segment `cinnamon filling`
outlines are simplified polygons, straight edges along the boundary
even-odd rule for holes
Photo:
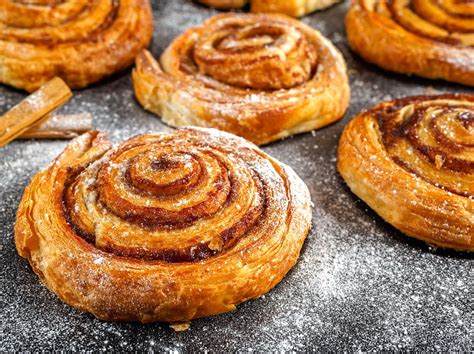
[[[11,42],[48,46],[54,46],[62,44],[72,44],[98,41],[115,23],[120,9],[120,0],[109,0],[79,1],[75,4],[69,1],[20,1],[16,0],[17,5],[8,5],[13,7],[4,13],[4,18],[0,17],[0,21],[6,25],[0,33],[0,40]],[[65,8],[60,12],[59,7],[65,7],[69,4],[73,4],[69,8]],[[51,16],[50,11],[58,11],[57,16]]]
[[[183,54],[181,61],[181,69],[188,73],[205,75],[215,80],[235,87],[262,90],[269,90],[288,89],[299,86],[312,78],[317,66],[317,51],[311,42],[301,30],[287,23],[262,19],[255,21],[250,17],[241,17],[237,17],[219,22],[198,37]]]
[[[70,176],[63,195],[63,206],[66,219],[76,234],[102,250],[120,256],[150,261],[189,262],[203,260],[230,250],[254,230],[264,227],[268,214],[267,203],[274,191],[266,187],[265,177],[241,160],[229,158],[218,150],[197,144],[189,150],[174,151],[174,145],[158,144],[125,145],[115,150],[81,172],[76,172]],[[176,238],[172,246],[155,242],[154,237]],[[181,245],[179,240],[182,234],[186,239],[191,228],[193,235]],[[125,237],[138,237],[130,245]]]
[[[438,187],[462,196],[474,197],[474,102],[456,100],[455,95],[448,95],[440,99],[425,97],[414,98],[410,101],[400,100],[392,106],[383,108],[373,112],[378,121],[383,143],[387,151],[394,161],[409,172]]]
[[[374,11],[382,15],[390,18],[406,30],[419,36],[446,43],[456,45],[474,46],[474,2],[470,1],[448,0],[377,0],[373,2]]]

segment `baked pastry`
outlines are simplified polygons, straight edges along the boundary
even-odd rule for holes
[[[251,0],[251,12],[276,13],[284,14],[295,17],[300,17],[315,11],[327,8],[340,1],[341,0]],[[248,1],[246,0],[198,0],[202,3],[220,9],[242,8]]]
[[[191,125],[218,128],[241,136],[258,144],[263,144],[295,134],[319,128],[338,120],[347,109],[350,94],[344,59],[337,49],[317,31],[298,21],[282,15],[222,14],[211,18],[199,27],[190,29],[174,40],[162,55],[160,65],[149,52],[143,51],[137,58],[133,79],[136,96],[144,108],[160,115],[167,124],[177,127]]]
[[[311,220],[310,196],[307,187],[291,168],[275,160],[244,139],[212,129],[188,128],[169,133],[160,133],[136,136],[112,148],[105,135],[98,132],[87,133],[75,139],[49,167],[35,176],[25,192],[19,207],[15,229],[15,237],[18,254],[28,259],[33,269],[49,289],[70,305],[93,314],[100,319],[149,322],[156,321],[184,321],[234,310],[239,303],[263,295],[280,282],[296,261],[309,229]]]
[[[247,0],[198,0],[202,3],[208,6],[213,7],[219,9],[237,9],[243,7],[247,2]]]
[[[308,14],[317,10],[321,10],[329,7],[341,1],[342,0],[252,0],[251,5],[251,11],[254,12],[279,13],[284,14],[295,17],[300,17]]]
[[[338,155],[338,169],[352,191],[388,222],[408,235],[437,246],[470,251],[474,249],[474,95],[447,94],[438,96],[424,96],[410,97],[380,104],[366,112],[361,113],[349,123],[342,134]]]
[[[364,59],[385,69],[401,73],[412,74],[431,79],[442,79],[467,85],[474,86],[474,3],[469,1],[435,0],[354,0],[346,18],[346,28],[349,45]]]
[[[131,65],[139,51],[149,45],[153,29],[151,8],[148,0],[40,0],[29,1],[4,0],[0,1],[0,82],[32,92],[57,75],[73,88],[82,88]]]

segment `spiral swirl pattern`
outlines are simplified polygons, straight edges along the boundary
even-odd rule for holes
[[[244,88],[268,90],[287,89],[300,85],[310,79],[314,72],[317,62],[317,53],[313,45],[300,30],[286,23],[254,23],[250,17],[236,24],[231,23],[226,24],[212,32],[204,34],[194,46],[193,58],[188,58],[189,62],[196,62],[196,67],[191,67],[188,74],[200,72],[209,76],[218,81]]]
[[[452,0],[388,0],[377,2],[375,9],[377,13],[391,19],[408,31],[416,34],[422,37],[446,43],[470,46],[474,46],[474,4],[466,1]]]
[[[193,125],[214,127],[240,135],[258,144],[262,144],[296,133],[311,130],[330,123],[340,118],[347,108],[349,97],[349,89],[345,64],[341,55],[330,42],[310,27],[287,17],[275,15],[249,15],[228,14],[212,17],[200,27],[190,29],[174,40],[161,57],[161,67],[147,51],[138,56],[134,76],[134,84],[137,97],[144,107],[159,115],[171,126]]]
[[[85,171],[72,182],[65,192],[65,209],[75,231],[100,248],[118,255],[173,262],[201,260],[215,255],[230,248],[251,230],[259,219],[271,217],[272,221],[265,224],[271,227],[279,217],[279,207],[286,209],[284,180],[277,184],[272,184],[272,193],[275,198],[269,198],[268,184],[279,177],[266,158],[254,153],[240,158],[213,144],[190,140],[188,135],[177,134],[173,136],[141,136],[130,140],[105,156],[101,161]],[[274,212],[263,214],[265,210]]]
[[[148,45],[152,35],[152,19],[151,8],[148,0],[33,0],[29,1],[17,0],[3,0],[0,5],[0,82],[30,91],[34,90],[55,76],[61,76],[72,88],[81,88],[130,65],[139,51]]]
[[[386,110],[374,111],[373,114],[379,118],[379,124],[385,148],[395,162],[412,173],[417,175],[434,186],[462,196],[474,198],[474,103],[469,101],[444,99],[427,100],[421,98],[412,100],[402,101],[400,107],[390,107]]]
[[[310,225],[309,193],[305,185],[288,167],[277,162],[251,144],[234,136],[214,130],[198,129],[184,129],[168,134],[161,133],[136,136],[111,149],[102,135],[95,133],[84,136],[72,143],[53,165],[35,177],[26,192],[19,211],[16,230],[17,247],[21,255],[27,257],[49,287],[67,302],[105,319],[136,319],[146,322],[158,320],[167,321],[185,320],[227,311],[246,299],[262,295],[279,282],[295,262]],[[91,274],[102,277],[106,272],[110,284],[93,290],[94,296],[85,294],[81,284],[95,281]],[[74,263],[77,269],[55,269],[55,261],[66,264]],[[74,294],[74,301],[57,288],[59,283]],[[113,302],[109,303],[111,286],[116,289]],[[143,287],[147,288],[148,296],[140,292]],[[169,279],[173,280],[174,288],[169,287]],[[139,282],[140,289],[133,288]]]
[[[449,95],[411,97],[381,104],[355,118],[346,129],[341,140],[339,154],[339,170],[353,191],[390,223],[410,235],[440,246],[471,251],[474,247],[474,95]]]
[[[402,73],[415,74],[429,78],[440,78],[469,85],[474,85],[474,2],[461,0],[357,0],[349,11],[346,21],[349,42],[354,50],[367,60],[387,69]]]

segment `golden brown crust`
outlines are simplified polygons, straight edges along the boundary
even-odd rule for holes
[[[437,246],[470,251],[474,249],[474,95],[442,95],[411,97],[381,104],[353,119],[345,129],[341,138],[338,155],[338,169],[352,191],[364,201],[388,222],[408,235]]]
[[[174,40],[161,57],[161,65],[157,63],[149,52],[144,51],[137,57],[136,68],[133,73],[135,93],[140,103],[147,109],[161,116],[164,121],[173,126],[193,125],[216,128],[233,133],[261,145],[294,134],[319,128],[340,119],[348,107],[350,93],[344,59],[337,49],[317,31],[298,21],[282,15],[225,14],[213,17],[199,27],[190,29]]]
[[[39,4],[9,0],[3,0],[0,5],[0,82],[29,91],[33,91],[54,77],[59,75],[71,88],[82,88],[132,64],[137,53],[148,45],[152,35],[153,26],[151,8],[148,0],[68,0],[59,2],[52,0],[44,1]]]
[[[385,69],[401,73],[412,74],[431,79],[441,79],[473,86],[474,82],[474,5],[466,2],[423,0],[353,0],[353,4],[346,17],[346,27],[348,39],[350,46],[367,61],[375,64]]]
[[[169,133],[160,133],[136,136],[112,148],[104,134],[97,132],[87,133],[74,140],[49,167],[35,176],[25,192],[18,210],[15,237],[18,253],[26,258],[44,283],[65,302],[105,320],[152,321],[184,321],[234,310],[240,302],[263,295],[278,283],[295,263],[310,227],[311,217],[309,190],[291,168],[276,161],[245,140],[213,129],[188,128]]]

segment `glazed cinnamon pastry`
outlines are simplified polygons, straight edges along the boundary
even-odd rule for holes
[[[437,246],[470,251],[474,251],[474,95],[455,95],[451,95],[411,97],[381,104],[357,116],[344,130],[340,143],[338,157],[338,169],[352,191],[364,201],[389,223],[408,235]]]
[[[401,73],[412,74],[431,79],[442,79],[467,85],[474,86],[474,3],[470,1],[449,0],[355,0],[346,18],[346,27],[349,45],[366,60],[385,69]]]
[[[15,0],[1,0],[0,5],[0,82],[32,92],[54,77],[59,75],[71,88],[82,88],[132,64],[137,53],[148,45],[152,35],[152,17],[151,8],[148,0]]]
[[[213,17],[199,27],[190,29],[174,40],[164,53],[159,64],[147,50],[138,55],[133,77],[136,96],[144,108],[160,115],[165,122],[174,127],[190,125],[218,128],[244,137],[258,144],[263,144],[295,134],[319,128],[337,120],[345,113],[349,100],[349,89],[345,63],[342,56],[330,42],[317,31],[296,20],[280,15],[226,14]]]
[[[251,12],[276,13],[284,14],[295,17],[300,17],[315,11],[329,7],[341,0],[251,0]],[[242,8],[248,1],[246,0],[199,0],[200,2],[213,7],[221,9]]]
[[[36,175],[26,190],[19,207],[15,229],[16,246],[20,255],[26,258],[45,285],[67,303],[105,320],[154,321],[184,321],[234,310],[239,303],[263,295],[280,282],[296,261],[310,226],[311,214],[309,190],[291,168],[273,159],[249,142],[230,134],[211,129],[189,128],[171,132],[136,136],[112,148],[105,135],[99,132],[87,133],[74,140],[48,168]]]

